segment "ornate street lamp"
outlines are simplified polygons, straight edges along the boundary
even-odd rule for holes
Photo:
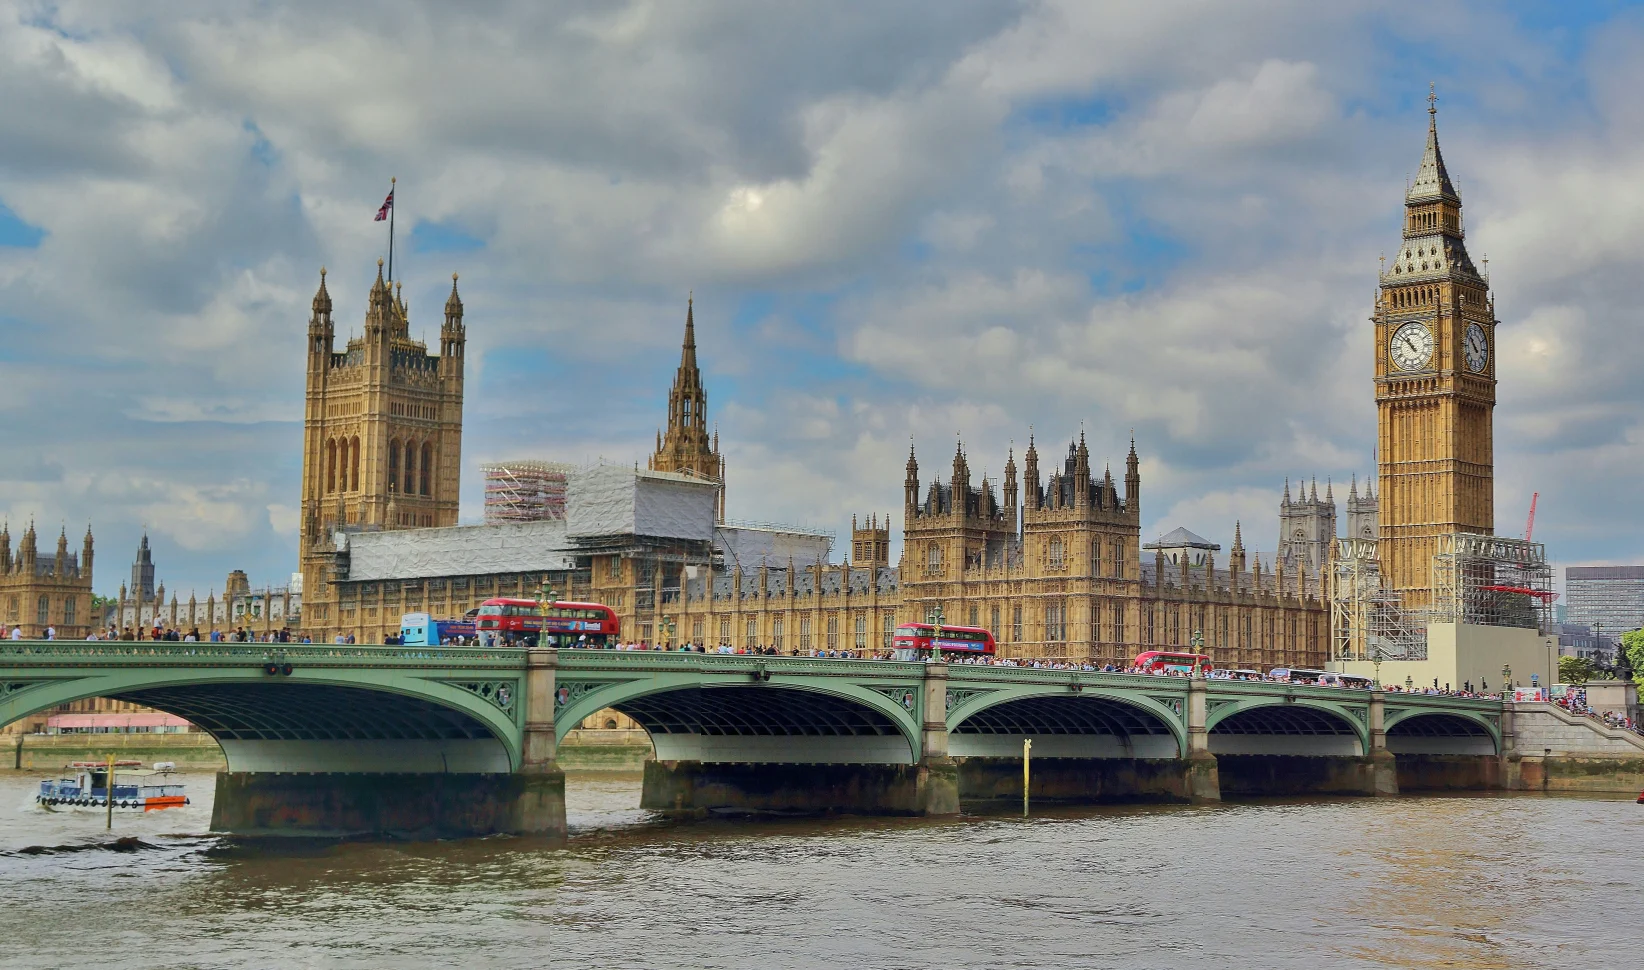
[[[1202,654],[1204,646],[1204,640],[1202,631],[1196,629],[1190,637],[1190,644],[1194,651],[1195,655],[1192,668],[1190,672],[1190,677],[1198,677],[1200,674],[1200,662],[1197,655]]]
[[[1371,657],[1373,672],[1372,689],[1380,690],[1382,686],[1379,677],[1379,667],[1384,658],[1384,652],[1380,646],[1372,646]]]
[[[938,663],[942,662],[940,645],[939,641],[944,617],[942,606],[938,602],[929,613],[927,619],[933,625],[931,662]]]
[[[676,625],[674,620],[671,616],[665,615],[660,620],[659,628],[664,635],[664,647],[671,647],[671,639],[676,629]]]
[[[1411,675],[1407,675],[1405,686],[1405,690],[1408,692],[1413,691],[1413,678]]]
[[[557,591],[548,575],[544,574],[539,591],[539,611],[542,617],[542,622],[538,637],[538,646],[546,646],[551,640],[547,628],[547,618],[553,605],[557,599]]]
[[[1503,685],[1503,689],[1504,693],[1512,689],[1511,669],[1509,665],[1504,664],[1502,669]]]

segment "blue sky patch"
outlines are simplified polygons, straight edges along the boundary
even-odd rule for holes
[[[43,229],[26,223],[1,202],[0,205],[0,246],[27,248],[36,248],[46,235]]]
[[[411,250],[416,253],[462,253],[480,250],[486,247],[485,241],[452,224],[418,221],[411,234]]]

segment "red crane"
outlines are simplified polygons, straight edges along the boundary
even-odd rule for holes
[[[1535,519],[1537,503],[1539,496],[1539,492],[1534,492],[1531,500],[1524,537],[1525,541],[1531,541],[1533,537],[1533,531]]]

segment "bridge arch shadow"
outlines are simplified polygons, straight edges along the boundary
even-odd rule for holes
[[[649,734],[657,760],[714,763],[867,764],[914,764],[918,761],[919,739],[911,711],[887,696],[865,688],[842,686],[836,691],[775,681],[751,686],[745,679],[726,683],[630,683],[588,693],[571,708],[556,715],[561,739],[587,715],[608,707],[632,718]],[[907,691],[909,706],[918,694]]]
[[[969,711],[949,727],[949,753],[954,757],[1021,758],[1024,738],[1033,740],[1032,756],[1052,758],[1112,758],[1175,759],[1182,754],[1181,730],[1165,715],[1133,702],[1090,692],[1076,694],[1064,692],[1008,697]]]
[[[518,745],[511,714],[451,683],[410,679],[390,687],[336,672],[300,671],[293,677],[272,677],[229,670],[179,677],[176,671],[156,669],[153,683],[143,683],[141,678],[92,676],[43,685],[16,697],[7,718],[25,716],[72,701],[96,697],[136,703],[182,717],[212,736],[223,750],[230,772],[375,773],[509,773],[518,762]]]
[[[1284,703],[1244,707],[1211,720],[1207,737],[1212,755],[1361,756],[1366,753],[1365,730],[1348,716],[1327,707],[1298,703]]]
[[[1495,736],[1485,723],[1472,717],[1451,713],[1435,712],[1409,714],[1392,723],[1386,730],[1388,748],[1393,754],[1472,755],[1494,756],[1499,752]]]

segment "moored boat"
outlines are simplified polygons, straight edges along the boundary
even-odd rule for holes
[[[160,762],[150,769],[143,768],[141,761],[128,760],[114,762],[112,793],[114,808],[152,810],[189,805],[182,783],[173,779],[174,762]],[[36,802],[50,806],[68,806],[107,807],[110,794],[110,771],[108,762],[75,761],[67,764],[60,779],[43,781]]]

